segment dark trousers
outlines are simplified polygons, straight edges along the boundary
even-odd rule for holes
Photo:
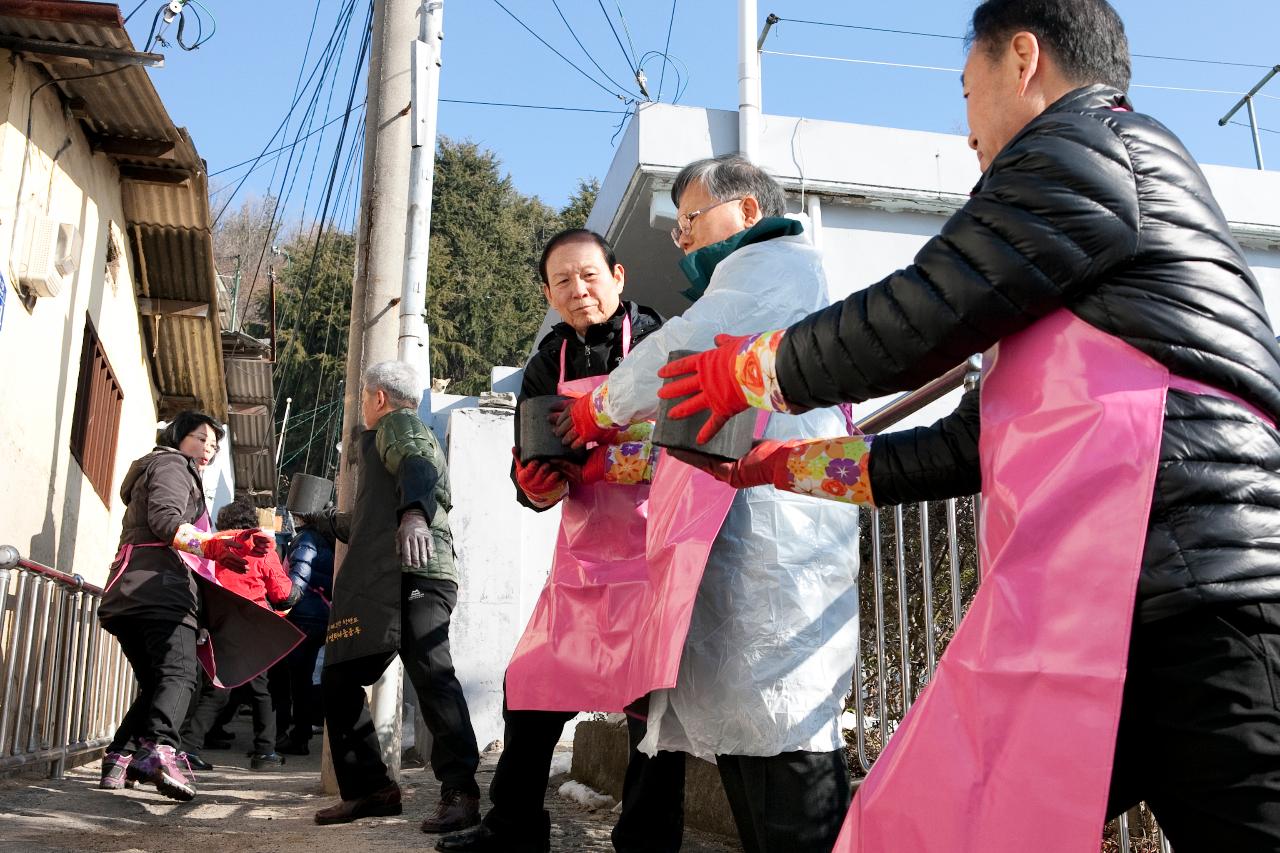
[[[273,702],[276,710],[276,724],[279,735],[297,744],[306,744],[312,736],[312,725],[322,723],[320,691],[313,686],[312,679],[318,654],[325,641],[326,623],[309,621],[294,621],[295,626],[305,633],[304,639],[286,657],[271,670],[270,681]]]
[[[451,581],[439,581],[406,574],[402,576],[401,618],[402,636],[399,655],[418,698],[418,707],[432,735],[431,766],[444,791],[455,789],[471,795],[480,793],[475,778],[479,755],[466,701],[452,664],[448,635],[451,614],[457,599],[457,584]],[[322,677],[323,704],[334,767],[343,800],[359,799],[390,784],[363,688],[376,682],[398,652],[389,652],[326,665]]]
[[[844,750],[829,752],[788,752],[766,757],[731,755],[716,755],[717,765],[745,853],[830,853],[845,819],[851,800],[850,776]]]
[[[111,620],[102,626],[117,638],[138,682],[138,692],[116,732],[108,751],[133,752],[144,739],[175,747],[180,745],[179,729],[188,711],[195,685],[197,669],[195,628],[176,622],[130,619]]]
[[[185,751],[197,753],[203,748],[206,735],[231,701],[233,690],[215,687],[205,679],[195,707],[181,731]],[[272,701],[268,686],[268,677],[265,672],[258,675],[247,684],[251,705],[254,737],[253,748],[255,754],[272,754],[275,750],[276,727]]]
[[[1177,853],[1259,853],[1280,851],[1280,603],[1203,607],[1192,612],[1134,627],[1107,814],[1112,817],[1143,801],[1147,802]]]
[[[485,825],[505,838],[527,842],[538,838],[549,842],[551,821],[543,806],[554,749],[566,724],[576,713],[506,709],[504,704],[504,747],[490,787],[492,807],[484,819]],[[611,837],[618,853],[673,853],[680,849],[683,834],[685,754],[676,752],[661,752],[651,758],[635,748],[646,732],[645,722],[628,714],[629,757],[624,783],[622,811]]]

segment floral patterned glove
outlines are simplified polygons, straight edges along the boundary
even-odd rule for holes
[[[769,485],[783,490],[861,505],[874,506],[869,477],[869,451],[875,436],[859,435],[833,439],[777,441],[767,440],[759,442],[741,459],[729,462],[702,454],[675,450],[668,451],[676,458],[699,469],[738,489]]]

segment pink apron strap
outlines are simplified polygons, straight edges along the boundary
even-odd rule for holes
[[[629,354],[631,345],[631,323],[629,313],[624,313],[622,325],[622,333],[623,337],[622,346],[623,359]],[[565,375],[566,363],[567,339],[562,342],[559,358],[559,378],[558,385],[563,385],[566,381]]]
[[[1241,406],[1273,428],[1276,426],[1274,419],[1268,416],[1257,407],[1236,395],[1199,381],[1171,373],[1169,377],[1169,388],[1197,395],[1214,396],[1229,400]]]

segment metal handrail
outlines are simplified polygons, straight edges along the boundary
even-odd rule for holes
[[[101,749],[108,744],[136,691],[131,671],[118,644],[111,641],[98,622],[97,613],[103,590],[75,574],[68,574],[23,557],[15,547],[0,544],[0,774],[47,762],[51,778],[61,778],[69,759]]]
[[[867,416],[855,425],[862,433],[871,434],[880,432],[942,397],[961,386],[970,387],[976,384],[982,368],[982,355],[975,354],[934,380],[915,390],[901,395]]]

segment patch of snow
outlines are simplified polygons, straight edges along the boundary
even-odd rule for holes
[[[561,797],[577,802],[592,809],[611,808],[616,803],[612,797],[601,794],[590,788],[576,781],[567,781],[559,787],[558,792]]]
[[[570,772],[572,764],[572,751],[562,751],[554,754],[550,767],[549,777],[555,777],[559,775],[566,775]]]

